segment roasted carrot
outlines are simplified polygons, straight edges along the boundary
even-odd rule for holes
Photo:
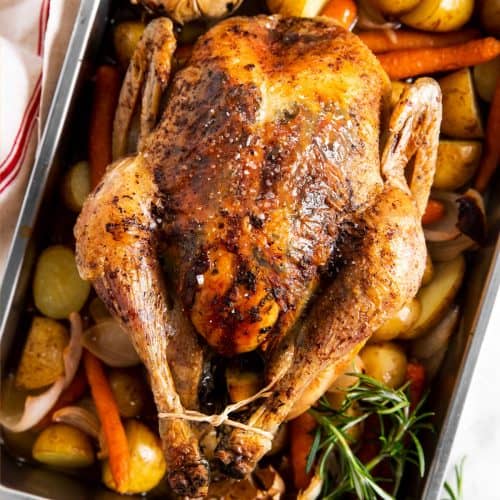
[[[124,428],[119,415],[118,407],[105,374],[102,364],[99,359],[85,349],[83,357],[85,370],[97,411],[98,416],[101,423],[106,444],[109,451],[109,463],[112,476],[117,488],[118,492],[122,493],[126,492],[129,477],[130,457],[128,444]]]
[[[354,0],[330,0],[321,11],[321,15],[324,16],[329,17],[338,21],[340,25],[347,29],[351,29],[353,26],[357,18],[357,7]]]
[[[80,368],[76,373],[73,379],[65,390],[61,394],[51,410],[35,427],[39,431],[51,423],[53,414],[58,410],[73,403],[82,397],[87,386],[87,380],[84,371]]]
[[[373,30],[363,31],[357,34],[365,44],[375,53],[382,53],[397,50],[417,49],[443,47],[464,43],[479,37],[481,33],[475,29],[467,29],[460,31],[445,33],[433,33],[400,29],[402,30]]]
[[[407,368],[406,379],[410,382],[409,389],[409,397],[410,403],[412,410],[419,403],[422,398],[424,390],[425,384],[425,369],[423,365],[419,363],[413,362],[407,363]]]
[[[489,182],[493,175],[498,165],[500,157],[500,78],[497,78],[495,90],[489,112],[484,143],[483,153],[476,177],[474,185],[479,192],[483,192],[487,189]]]
[[[313,475],[312,471],[309,473],[306,472],[306,466],[308,457],[314,438],[314,431],[317,425],[316,420],[307,412],[290,421],[290,456],[295,487],[299,490],[307,487]]]
[[[486,62],[500,55],[500,41],[492,37],[489,37],[447,47],[399,50],[377,55],[379,60],[391,79],[395,80],[407,78],[425,74],[457,69]]]
[[[103,65],[97,69],[92,105],[89,130],[88,155],[91,177],[91,184],[93,188],[99,183],[104,173],[106,168],[112,161],[112,135],[113,121],[121,85],[121,78],[119,70],[115,66]]]
[[[424,225],[433,223],[438,221],[443,218],[446,212],[444,204],[440,200],[429,199],[424,213],[422,217],[422,224]]]

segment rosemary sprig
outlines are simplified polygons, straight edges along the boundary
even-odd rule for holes
[[[455,475],[455,489],[447,482],[444,483],[444,488],[449,497],[450,498],[446,500],[463,500],[463,493],[462,489],[463,481],[463,472],[465,457],[463,457],[459,464],[455,465],[454,469]]]
[[[425,459],[422,447],[417,436],[418,432],[425,428],[433,429],[428,420],[432,413],[422,411],[423,400],[411,411],[407,392],[408,384],[397,390],[389,388],[371,377],[360,374],[355,374],[360,380],[348,390],[340,409],[333,408],[326,398],[322,398],[318,406],[310,411],[319,423],[306,465],[309,472],[316,462],[320,476],[323,480],[322,499],[337,499],[350,492],[355,494],[359,500],[374,500],[378,498],[389,500],[394,498],[399,488],[405,465],[409,462],[417,466],[422,477],[425,470]],[[379,451],[366,465],[353,452],[354,444],[348,431],[372,415],[377,419],[380,433],[378,437]],[[392,478],[393,484],[391,493],[387,493],[379,484],[389,479],[374,477],[375,468],[383,461],[388,462],[392,469]],[[356,412],[347,411],[354,406],[360,410]]]

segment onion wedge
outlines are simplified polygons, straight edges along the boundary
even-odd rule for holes
[[[22,432],[27,430],[35,425],[49,412],[56,402],[62,392],[69,384],[72,380],[77,370],[80,360],[82,352],[82,323],[79,313],[71,313],[69,318],[71,326],[70,331],[70,340],[63,353],[64,369],[64,374],[55,381],[53,385],[44,392],[36,396],[27,396],[24,404],[24,408],[22,414],[10,414],[0,411],[0,424],[12,432]]]

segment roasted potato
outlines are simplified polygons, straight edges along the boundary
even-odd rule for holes
[[[481,141],[444,140],[439,141],[438,152],[435,175],[433,183],[434,188],[447,191],[454,191],[468,183],[473,177],[479,164],[481,156]]]
[[[65,424],[52,424],[44,429],[35,441],[32,452],[33,458],[40,462],[53,466],[65,468],[78,468],[90,466],[94,461],[94,451],[88,437],[80,430]]]
[[[370,0],[370,3],[374,5],[377,9],[386,14],[395,15],[400,15],[409,11],[415,8],[421,0]]]
[[[139,21],[125,21],[116,25],[113,31],[113,42],[116,55],[118,60],[125,69],[128,65],[136,47],[145,29],[145,24]]]
[[[226,381],[228,393],[230,398],[233,403],[246,399],[250,397],[259,391],[262,378],[258,373],[244,370],[234,366],[229,366],[226,370]]]
[[[150,429],[140,422],[135,420],[130,420],[126,422],[125,428],[129,449],[130,456],[129,471],[129,480],[125,494],[135,494],[144,493],[155,487],[162,479],[166,471],[166,463],[159,439]],[[116,491],[116,486],[112,477],[108,459],[103,463],[102,470],[102,476],[104,484],[111,489]]]
[[[482,138],[484,134],[482,125],[480,112],[478,107],[471,75],[469,68],[465,68],[442,77],[439,81],[443,97],[443,111],[441,127],[441,132],[453,138],[466,139]]]
[[[405,24],[414,28],[427,31],[442,32],[456,30],[462,27],[472,16],[474,5],[474,0],[456,0],[452,1],[446,0],[421,0],[413,10],[400,17],[400,20]]]
[[[35,317],[32,322],[24,348],[16,375],[16,385],[20,388],[28,390],[39,389],[55,382],[58,378],[64,374],[64,370],[63,351],[69,341],[69,335],[65,327],[57,321],[48,318],[40,317]]]
[[[276,14],[280,14],[286,16],[313,17],[318,16],[328,0],[267,0],[268,7],[271,13]]]
[[[89,163],[85,161],[81,161],[70,167],[63,180],[62,189],[62,195],[66,206],[71,210],[78,213],[81,209],[85,200],[90,192],[91,187]]]
[[[140,373],[137,369],[128,369],[114,368],[109,371],[109,382],[121,416],[129,418],[139,416],[146,405],[146,396],[148,391]]]
[[[407,339],[412,339],[422,335],[440,321],[454,299],[460,287],[465,271],[465,259],[461,253],[454,259],[449,261],[436,263],[434,270],[434,276],[431,282],[419,290],[417,297],[420,302],[422,307],[420,315],[416,322],[412,325],[410,329],[400,335],[400,338]]]
[[[483,64],[476,65],[473,69],[473,73],[475,88],[481,99],[487,102],[491,102],[492,100],[497,80],[500,76],[500,57],[496,58]]]
[[[370,343],[375,343],[394,339],[409,329],[419,317],[421,309],[420,302],[414,298],[402,307],[397,313],[397,314],[390,318],[377,330],[373,333],[370,339]]]
[[[74,253],[67,247],[60,245],[56,245],[47,248],[40,254],[36,266],[33,283],[34,302],[38,310],[50,318],[59,319],[68,318],[71,312],[78,312],[83,306],[86,301],[90,291],[90,284],[80,278],[76,266]]]
[[[360,356],[364,364],[366,375],[370,376],[392,388],[398,388],[404,383],[406,375],[407,363],[406,355],[403,349],[397,344],[393,342],[384,342],[382,343],[369,345],[362,349]]]

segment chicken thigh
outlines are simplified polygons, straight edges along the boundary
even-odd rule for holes
[[[127,151],[127,130],[139,106],[142,126],[137,155],[116,161],[87,200],[75,228],[78,268],[83,277],[92,281],[99,295],[126,327],[148,371],[158,410],[170,485],[178,495],[197,497],[206,495],[210,468],[202,455],[186,409],[196,409],[196,396],[183,394],[181,384],[190,363],[198,367],[205,348],[229,357],[257,349],[265,353],[270,391],[254,406],[245,428],[226,428],[215,453],[224,472],[237,478],[248,474],[271,446],[271,437],[313,379],[328,365],[352,357],[376,328],[416,294],[424,269],[426,250],[420,222],[434,174],[441,110],[439,86],[431,79],[419,79],[403,96],[387,121],[390,81],[374,56],[356,36],[324,18],[308,19],[259,16],[254,18],[232,18],[218,24],[198,40],[188,65],[176,74],[169,88],[170,58],[176,46],[170,21],[158,18],[149,25],[127,72],[116,117],[114,152],[118,158]],[[159,97],[167,89],[168,100],[157,126]],[[186,343],[173,340],[186,335]]]

